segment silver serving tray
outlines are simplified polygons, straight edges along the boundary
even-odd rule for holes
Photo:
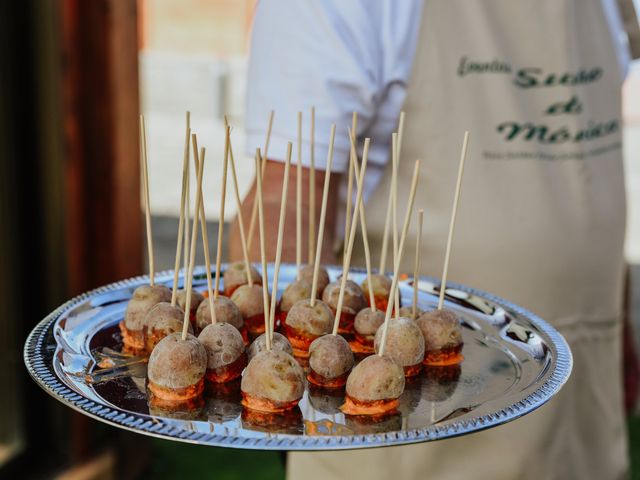
[[[206,405],[196,411],[172,413],[150,412],[146,402],[144,364],[133,366],[111,380],[93,384],[87,374],[96,369],[96,348],[118,345],[117,324],[122,320],[127,303],[135,287],[149,282],[146,276],[113,283],[76,297],[58,308],[36,326],[27,339],[24,349],[24,360],[29,373],[44,390],[63,403],[97,420],[147,435],[204,445],[249,449],[286,450],[333,450],[377,447],[431,441],[472,433],[509,422],[538,408],[556,394],[569,377],[572,367],[572,357],[566,341],[555,329],[534,314],[495,296],[468,287],[451,284],[446,292],[447,307],[456,311],[463,321],[464,360],[460,368],[433,368],[407,383],[398,414],[377,422],[365,417],[345,417],[338,408],[344,398],[307,389],[297,411],[290,415],[257,420],[246,417],[239,402],[238,386],[206,393]],[[437,304],[438,282],[429,278],[420,278],[419,306],[426,311]],[[285,264],[280,271],[279,294],[295,277],[295,266]],[[412,288],[410,279],[401,283],[402,303],[408,305],[412,300]],[[194,286],[201,291],[207,287],[203,269],[196,269]],[[172,271],[157,274],[156,282],[171,285]],[[350,278],[359,283],[365,278],[363,270],[351,269]],[[332,281],[342,272],[336,267],[329,267]]]

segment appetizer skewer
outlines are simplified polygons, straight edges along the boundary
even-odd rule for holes
[[[271,413],[281,413],[292,410],[296,407],[304,392],[304,371],[292,356],[281,350],[272,349],[272,336],[275,323],[275,307],[277,287],[277,281],[282,245],[282,240],[286,209],[286,199],[291,152],[291,145],[289,143],[285,167],[278,233],[278,239],[273,287],[273,293],[270,306],[268,307],[268,293],[265,285],[263,292],[265,300],[264,310],[269,313],[268,318],[265,312],[265,350],[255,354],[243,372],[241,386],[243,406],[252,411]],[[260,178],[257,183],[261,259],[263,267],[264,285],[267,281],[263,208],[262,201],[262,182]],[[258,149],[256,157],[259,166],[260,153]]]
[[[261,285],[257,284],[249,285],[248,284],[242,285],[235,290],[231,296],[231,300],[237,305],[242,315],[249,334],[253,339],[268,330],[268,322],[269,300],[266,257],[265,247],[261,241],[260,246],[262,265],[262,280]],[[262,201],[262,176],[256,176],[258,212],[263,207],[259,206]],[[260,152],[257,148],[255,157],[256,167],[258,171],[261,164]]]
[[[354,323],[357,313],[366,307],[367,303],[362,290],[356,283],[348,279],[348,266],[350,262],[351,254],[348,249],[353,247],[353,243],[351,243],[351,231],[355,232],[357,225],[352,222],[347,227],[348,232],[345,232],[345,254],[343,257],[343,273],[342,278],[337,281],[330,283],[325,289],[323,293],[322,299],[331,309],[339,320],[335,333],[339,333],[349,338],[353,336],[354,332]],[[350,170],[354,169],[354,162],[357,161],[353,152],[350,156]],[[356,208],[353,217],[358,218],[358,204],[356,199]],[[363,168],[366,167],[366,157],[363,152]],[[365,141],[365,148],[368,154],[369,141]],[[354,125],[356,118],[354,114]],[[348,135],[352,135],[350,130]],[[363,178],[358,181],[363,182]]]
[[[366,292],[370,306],[362,309],[356,315],[354,322],[355,337],[350,343],[351,348],[354,353],[363,354],[374,353],[373,342],[374,336],[379,327],[384,323],[384,312],[376,306],[375,294],[373,288],[367,288]],[[365,209],[361,202],[359,209],[364,251],[365,251],[365,262],[367,275],[363,285],[374,285],[373,279],[374,277],[371,270],[371,260],[368,237]],[[351,154],[354,158],[353,165],[356,170],[356,179],[358,179],[357,173],[358,165],[354,132],[350,135],[351,147]],[[378,279],[388,280],[388,277],[381,275],[377,275]],[[387,293],[385,297],[385,305],[386,301]],[[365,290],[363,287],[363,294]]]
[[[207,365],[206,378],[209,382],[216,384],[225,383],[240,377],[242,371],[248,362],[245,352],[245,343],[242,335],[236,327],[224,319],[218,317],[218,304],[222,298],[218,296],[220,273],[223,229],[226,197],[226,189],[229,154],[230,127],[228,125],[226,129],[224,162],[223,167],[218,237],[216,261],[216,278],[212,292],[210,277],[211,267],[207,254],[205,257],[208,280],[208,312],[212,322],[204,328],[198,338],[205,348],[207,352],[208,361]],[[233,311],[230,306],[233,302],[223,303],[224,309],[220,309],[220,313]],[[205,227],[203,203],[201,201],[201,216]],[[206,234],[202,234],[206,249],[208,245],[206,241]]]
[[[311,282],[307,279],[303,279],[301,275],[302,267],[302,162],[302,112],[298,112],[297,119],[297,148],[296,183],[296,279],[288,285],[283,292],[279,306],[278,319],[283,326],[289,311],[297,301],[309,299],[311,294]]]
[[[155,267],[149,195],[148,167],[146,137],[146,129],[144,116],[140,115],[140,156],[143,185],[143,191],[149,267],[149,285],[142,285],[135,290],[126,310],[124,318],[119,326],[122,336],[125,351],[136,354],[144,353],[146,330],[144,322],[146,315],[153,306],[161,302],[169,302],[171,298],[171,292],[165,285],[155,285]]]
[[[418,231],[416,241],[416,245],[414,261],[413,284],[413,298],[412,305],[410,306],[400,308],[400,316],[408,317],[415,321],[424,313],[418,306],[419,277],[420,265],[421,243],[424,210],[420,209],[418,213]]]
[[[355,206],[349,231],[345,254],[343,261],[343,269],[334,320],[332,334],[314,340],[309,349],[309,360],[310,372],[307,379],[312,383],[326,387],[342,387],[346,382],[349,374],[355,362],[353,354],[346,339],[338,334],[339,326],[343,311],[343,305],[348,272],[355,241],[357,226],[362,203],[363,188],[370,143],[370,139],[366,138],[364,145],[362,164],[361,168],[354,170],[358,178]],[[356,159],[351,155],[351,164],[355,166]],[[349,135],[353,143],[354,139],[349,130]]]
[[[353,369],[347,380],[345,404],[341,408],[344,413],[350,415],[384,415],[394,412],[399,404],[399,398],[404,388],[405,376],[402,367],[395,362],[391,355],[385,357],[385,353],[389,324],[394,304],[390,302],[385,312],[385,322],[381,328],[380,346],[376,355],[372,355],[366,358]],[[394,260],[394,274],[392,282],[391,294],[394,295],[398,285],[399,271],[404,245],[410,222],[416,191],[420,162],[416,161],[413,174],[410,193],[397,256]]]
[[[207,353],[205,348],[196,337],[188,333],[190,325],[189,314],[191,296],[187,295],[187,303],[184,315],[182,333],[174,333],[165,337],[156,345],[149,358],[148,371],[148,387],[150,394],[150,406],[173,406],[180,408],[187,406],[201,395],[204,389],[204,378],[207,366]],[[192,289],[199,215],[194,216],[191,239],[189,267],[186,282],[188,291]],[[202,196],[201,188],[204,163],[201,161],[198,168],[195,212],[199,212]],[[201,157],[204,157],[204,149],[201,149]]]
[[[424,336],[426,347],[424,364],[430,366],[443,366],[461,363],[464,358],[461,353],[463,346],[462,331],[459,319],[453,311],[443,308],[446,289],[447,276],[456,218],[466,156],[467,157],[469,132],[465,132],[461,153],[448,236],[441,284],[437,309],[423,314],[418,319],[417,323]]]
[[[283,321],[284,332],[294,347],[295,354],[306,358],[309,346],[314,339],[331,331],[332,319],[332,312],[325,303],[317,299],[317,295],[319,283],[319,275],[321,270],[320,259],[322,248],[329,188],[335,136],[335,124],[331,130],[325,175],[318,237],[310,295],[306,299],[300,300],[293,305]]]
[[[145,328],[145,344],[146,350],[149,354],[161,339],[168,335],[182,330],[182,321],[185,307],[178,304],[179,296],[178,285],[180,260],[182,255],[182,247],[183,233],[185,229],[185,209],[186,185],[189,166],[188,146],[191,134],[187,125],[184,151],[181,196],[181,201],[174,267],[173,285],[170,303],[161,302],[152,307],[146,315],[144,320]],[[188,264],[188,247],[185,243],[185,256]],[[187,300],[184,294],[182,299]],[[190,229],[187,224],[186,230]]]
[[[256,167],[256,180],[258,175],[263,179],[266,167],[266,163],[268,159],[268,151],[275,112],[272,109],[270,112],[267,129],[264,146],[262,153],[261,161],[260,165]],[[248,232],[247,243],[250,250],[254,238],[255,228],[258,212],[258,205],[254,198]]]
[[[221,257],[225,206],[226,202],[226,181],[229,161],[231,161],[231,149],[230,128],[227,124],[226,128],[225,145],[225,157],[223,169],[223,176],[221,192],[220,212],[217,245],[215,277],[215,281],[212,288],[211,281],[211,273],[210,262],[206,254],[205,259],[207,266],[207,294],[209,301],[201,303],[196,314],[196,326],[198,331],[203,330],[208,324],[218,322],[227,323],[238,329],[246,344],[248,341],[248,337],[243,318],[239,308],[227,297],[219,294],[220,286]],[[202,235],[205,243],[205,250],[207,250],[208,241],[206,241],[206,233]],[[216,319],[212,318],[212,311]]]

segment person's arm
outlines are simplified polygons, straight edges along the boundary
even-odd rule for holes
[[[336,125],[331,188],[323,248],[324,262],[336,262],[331,251],[336,233],[343,229],[336,223],[344,212],[340,204],[340,177],[347,169],[350,145],[346,129],[351,126],[352,112],[358,112],[358,126],[356,134],[361,142],[365,136],[372,137],[372,146],[369,152],[368,186],[369,193],[387,162],[391,133],[396,127],[413,55],[421,2],[398,2],[394,0],[315,0],[311,2],[284,0],[258,1],[252,34],[248,76],[246,122],[247,138],[246,151],[252,158],[256,147],[263,148],[269,111],[276,110],[267,158],[276,162],[269,165],[264,184],[267,245],[270,262],[274,255],[283,166],[274,164],[284,160],[287,142],[294,143],[288,203],[284,259],[295,259],[295,176],[297,156],[297,111],[303,112],[302,166],[306,167],[303,183],[303,261],[307,261],[308,171],[310,160],[310,107],[315,106],[316,221],[318,221],[331,124]],[[235,221],[230,236],[230,259],[240,259],[242,255],[238,229]],[[243,216],[248,232],[255,187],[255,183],[244,203]],[[251,258],[256,261],[260,256],[256,228],[253,236]]]
[[[276,251],[277,231],[284,170],[284,163],[268,160],[265,172],[263,186],[265,229],[265,242],[268,261],[273,261]],[[296,244],[296,169],[293,164],[290,173],[282,258],[282,262],[295,262]],[[330,264],[337,263],[332,249],[334,237],[337,206],[337,195],[340,174],[333,172],[331,176],[322,253],[322,263]],[[303,166],[302,224],[302,240],[303,262],[306,263],[307,257],[309,197],[309,169]],[[237,215],[231,226],[229,237],[229,256],[231,261],[241,260],[243,256],[238,224]],[[315,200],[316,219],[319,221],[325,174],[324,170],[316,170],[315,179]],[[255,182],[243,202],[242,210],[245,221],[245,231],[248,235],[252,207],[255,197],[256,187]],[[256,226],[249,254],[251,261],[256,262],[260,260],[259,230]]]

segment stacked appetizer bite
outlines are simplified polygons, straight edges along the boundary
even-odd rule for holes
[[[393,306],[392,302],[388,303],[385,315],[385,321],[380,330],[380,340],[376,355],[371,355],[359,363],[352,371],[347,380],[345,404],[340,408],[347,415],[385,416],[396,412],[399,405],[399,399],[403,392],[405,383],[405,372],[402,365],[398,364],[395,359],[400,357],[400,351],[394,349],[399,343],[392,344],[387,342],[389,328]],[[416,161],[411,186],[398,252],[394,259],[394,274],[390,294],[392,299],[398,287],[399,269],[414,202],[419,171],[419,161]]]
[[[278,231],[277,249],[273,283],[273,293],[269,304],[266,277],[263,282],[263,290],[264,312],[269,312],[269,316],[264,316],[265,345],[266,349],[261,351],[259,347],[254,348],[259,352],[252,357],[242,375],[241,388],[243,405],[248,412],[243,412],[243,418],[258,424],[269,423],[268,417],[272,414],[281,414],[295,409],[304,392],[304,372],[294,358],[283,350],[277,350],[272,347],[273,330],[275,323],[276,298],[286,207],[285,202],[288,186],[288,178],[291,156],[291,146],[289,142],[286,159]],[[260,237],[260,246],[263,269],[266,276],[266,263],[264,229],[264,217],[262,199],[262,182],[261,175],[257,175],[257,195]],[[256,171],[261,171],[260,150],[256,154]]]
[[[332,127],[325,176],[317,245],[315,251],[315,259],[309,294],[294,303],[288,311],[286,316],[282,318],[282,329],[293,347],[294,355],[305,359],[309,354],[309,347],[314,340],[330,332],[333,324],[333,313],[325,302],[317,299],[321,277],[320,274],[321,270],[320,259],[323,241],[329,185],[335,135],[335,127]],[[297,285],[307,285],[305,280],[296,280]],[[300,241],[297,241],[297,250],[300,251]],[[281,307],[286,298],[283,293]],[[298,269],[298,274],[302,270]]]
[[[199,161],[197,172],[196,215],[193,222],[189,264],[186,282],[187,293],[182,332],[170,334],[158,342],[151,353],[148,365],[148,380],[147,384],[150,406],[160,406],[164,408],[186,409],[195,405],[201,406],[204,387],[204,379],[208,362],[206,348],[197,338],[188,332],[190,325],[189,317],[194,265],[199,216],[202,199],[202,180],[204,161]],[[204,150],[203,148],[200,157],[204,160]]]

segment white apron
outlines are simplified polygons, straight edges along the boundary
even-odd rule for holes
[[[449,279],[492,292],[530,309],[555,325],[570,343],[575,363],[572,377],[556,399],[527,417],[482,433],[434,443],[351,452],[291,453],[287,471],[290,479],[377,478],[606,479],[623,477],[628,467],[623,411],[620,342],[625,204],[621,150],[620,70],[600,0],[438,0],[425,2],[421,33],[405,106],[406,122],[399,174],[401,185],[409,185],[414,158],[423,159],[416,208],[425,208],[422,262],[424,273],[440,277],[463,130],[468,129],[471,133]],[[390,184],[385,180],[367,206],[372,251],[378,253]],[[403,270],[411,272],[415,237],[407,242]],[[399,188],[399,206],[406,205],[407,188]]]

